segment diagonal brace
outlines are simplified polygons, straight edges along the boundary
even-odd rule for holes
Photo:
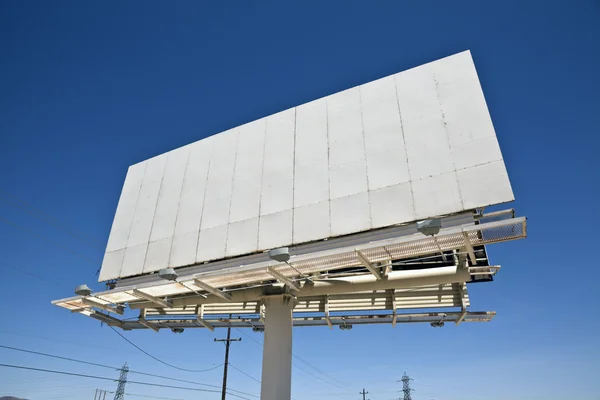
[[[290,288],[291,290],[298,291],[300,290],[300,287],[294,282],[289,278],[278,272],[272,267],[267,267],[267,273],[272,276],[280,282],[284,284]]]
[[[156,297],[141,291],[137,289],[133,289],[132,291],[133,295],[139,298],[144,299],[157,305],[161,308],[173,308],[173,306],[172,302]]]
[[[374,266],[373,265],[360,250],[355,250],[357,256],[361,263],[379,280],[383,279],[383,275],[379,268]]]
[[[220,290],[199,280],[199,279],[195,278],[194,281],[194,285],[204,290],[205,290],[218,297],[228,301],[231,301],[231,295]]]

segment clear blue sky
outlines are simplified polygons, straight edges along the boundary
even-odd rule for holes
[[[50,306],[50,300],[70,295],[75,285],[85,281],[99,290],[95,278],[128,165],[249,121],[337,91],[468,49],[472,51],[513,185],[517,214],[529,217],[529,239],[493,246],[489,250],[492,262],[504,266],[494,283],[470,286],[473,310],[496,310],[499,314],[490,324],[470,324],[433,329],[427,325],[355,327],[351,332],[321,328],[295,330],[294,353],[345,386],[324,383],[294,367],[293,392],[294,399],[360,399],[358,392],[365,386],[372,400],[394,399],[401,385],[396,382],[405,370],[414,378],[414,400],[598,399],[600,361],[597,244],[599,213],[595,200],[600,192],[599,132],[600,100],[600,4],[596,1],[512,1],[492,6],[485,2],[315,2],[228,2],[147,2],[4,1],[0,6],[0,190],[22,199],[88,236],[99,248],[92,247],[33,217],[0,198],[0,297],[1,301],[0,344],[33,349],[118,366],[128,361],[130,368],[220,385],[221,368],[203,373],[179,372],[149,359],[98,322]],[[206,368],[222,362],[223,346],[213,343],[214,333],[197,329],[177,336],[167,332],[127,332],[126,336],[155,355],[184,368]],[[114,389],[113,383],[0,368],[0,395],[14,395],[34,400],[91,399],[95,388]],[[117,377],[116,372],[0,349],[0,362]],[[233,344],[231,364],[259,379],[262,348],[243,334],[244,341]],[[128,392],[184,399],[218,399],[220,395],[130,386]],[[230,372],[230,387],[258,394],[260,385],[236,370]],[[6,223],[5,219],[65,247],[68,251]],[[246,334],[260,342],[263,336],[246,330]],[[296,359],[295,366],[317,373]]]

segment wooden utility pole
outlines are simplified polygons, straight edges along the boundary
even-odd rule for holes
[[[363,400],[367,400],[366,398],[366,394],[370,393],[366,391],[364,387],[361,393],[360,391],[359,394],[362,394]]]
[[[232,328],[228,327],[227,332],[227,339],[214,339],[215,342],[225,342],[226,349],[225,354],[225,358],[223,375],[222,394],[221,399],[226,400],[226,390],[228,370],[229,358],[229,353],[230,343],[236,341],[241,341],[241,338],[231,339],[230,335],[231,333],[231,329]]]

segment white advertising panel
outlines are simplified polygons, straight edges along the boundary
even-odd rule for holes
[[[179,267],[385,227],[514,200],[506,169],[470,52],[467,51],[328,96],[229,130],[134,165],[129,168],[116,212],[100,274],[99,281],[144,274],[168,267]]]

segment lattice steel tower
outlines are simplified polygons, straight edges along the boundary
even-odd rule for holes
[[[405,371],[404,373],[401,380],[403,384],[403,389],[404,395],[403,400],[412,400],[411,396],[411,392],[412,390],[410,387],[410,382],[411,380]]]
[[[127,382],[127,376],[129,369],[127,364],[126,362],[122,368],[121,367],[120,373],[120,377],[118,382],[118,386],[115,395],[114,400],[122,400],[124,399],[125,391],[125,386]]]

